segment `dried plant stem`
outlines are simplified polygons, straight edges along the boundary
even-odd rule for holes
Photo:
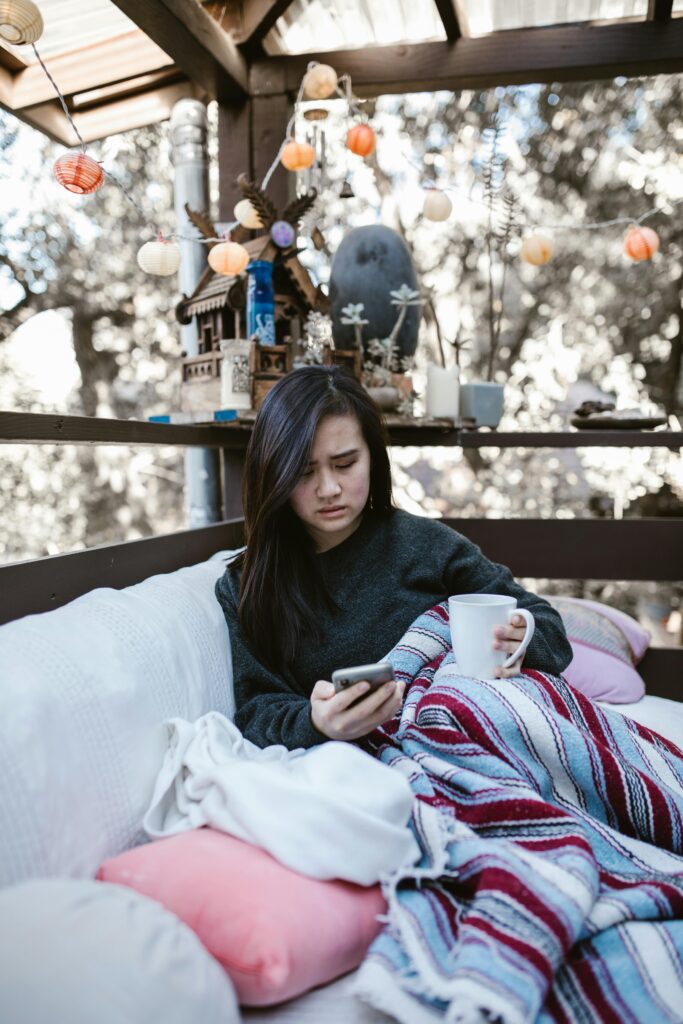
[[[438,346],[442,366],[446,368],[446,362],[445,353],[439,321],[436,312],[435,306],[432,298],[428,298],[428,304],[434,321]]]
[[[405,305],[400,308],[398,317],[388,338],[387,357],[387,370],[392,371],[393,347],[407,314],[407,306]]]
[[[499,299],[499,308],[494,322],[489,353],[487,372],[487,380],[492,382],[493,376],[493,368],[499,344],[503,309],[505,282],[509,260],[504,259]]]

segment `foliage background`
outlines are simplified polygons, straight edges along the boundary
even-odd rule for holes
[[[332,145],[339,112],[328,121],[329,181],[315,214],[333,252],[345,228],[380,219],[403,233],[413,251],[419,278],[432,297],[449,363],[455,358],[449,340],[467,341],[460,363],[468,380],[482,376],[487,356],[486,208],[483,187],[487,131],[496,119],[501,126],[502,174],[518,199],[518,227],[601,221],[661,209],[646,222],[661,235],[661,252],[649,263],[631,264],[622,256],[623,227],[555,232],[556,257],[544,268],[529,268],[514,257],[518,239],[511,244],[496,378],[506,383],[505,429],[564,429],[572,410],[586,398],[608,392],[625,408],[651,402],[683,419],[683,232],[677,201],[683,196],[681,75],[644,79],[386,97],[364,104],[381,134],[376,158],[370,164],[350,163],[342,147]],[[0,114],[0,213],[0,408],[141,418],[178,406],[180,340],[172,309],[178,297],[176,281],[145,276],[134,258],[143,238],[140,215],[111,182],[92,198],[71,197],[52,181],[50,168],[60,149],[7,114]],[[679,453],[651,450],[524,451],[488,449],[473,451],[394,449],[396,496],[403,507],[433,515],[541,516],[683,514],[683,470]],[[182,452],[172,449],[16,446],[0,450],[0,560],[10,561],[179,529],[185,525]],[[172,176],[166,123],[108,139],[88,149],[133,193],[149,219],[172,231]],[[577,588],[608,597],[629,610],[651,606],[651,615],[680,630],[680,588],[594,584]],[[421,220],[420,166],[438,183],[453,188],[454,213],[443,226]],[[47,359],[52,339],[72,383],[57,400],[33,382],[31,358]],[[415,383],[423,391],[426,362],[439,359],[433,310],[425,306]],[[312,251],[306,256],[314,273],[324,282],[330,266]],[[341,201],[338,188],[348,172],[356,198]]]

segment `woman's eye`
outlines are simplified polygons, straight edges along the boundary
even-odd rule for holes
[[[346,469],[350,468],[354,465],[354,461],[344,464],[338,464],[337,467],[339,469]]]

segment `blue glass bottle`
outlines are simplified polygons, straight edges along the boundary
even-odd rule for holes
[[[249,279],[247,297],[247,337],[257,336],[261,345],[275,345],[275,317],[273,284],[272,282],[273,264],[263,260],[251,261],[247,268]]]

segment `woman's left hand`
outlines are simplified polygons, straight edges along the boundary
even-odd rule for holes
[[[518,649],[525,635],[526,623],[522,616],[514,615],[509,625],[496,627],[494,634],[494,649],[503,651],[507,657]],[[509,678],[520,674],[523,659],[523,655],[508,668],[498,667],[495,675],[500,678]]]

